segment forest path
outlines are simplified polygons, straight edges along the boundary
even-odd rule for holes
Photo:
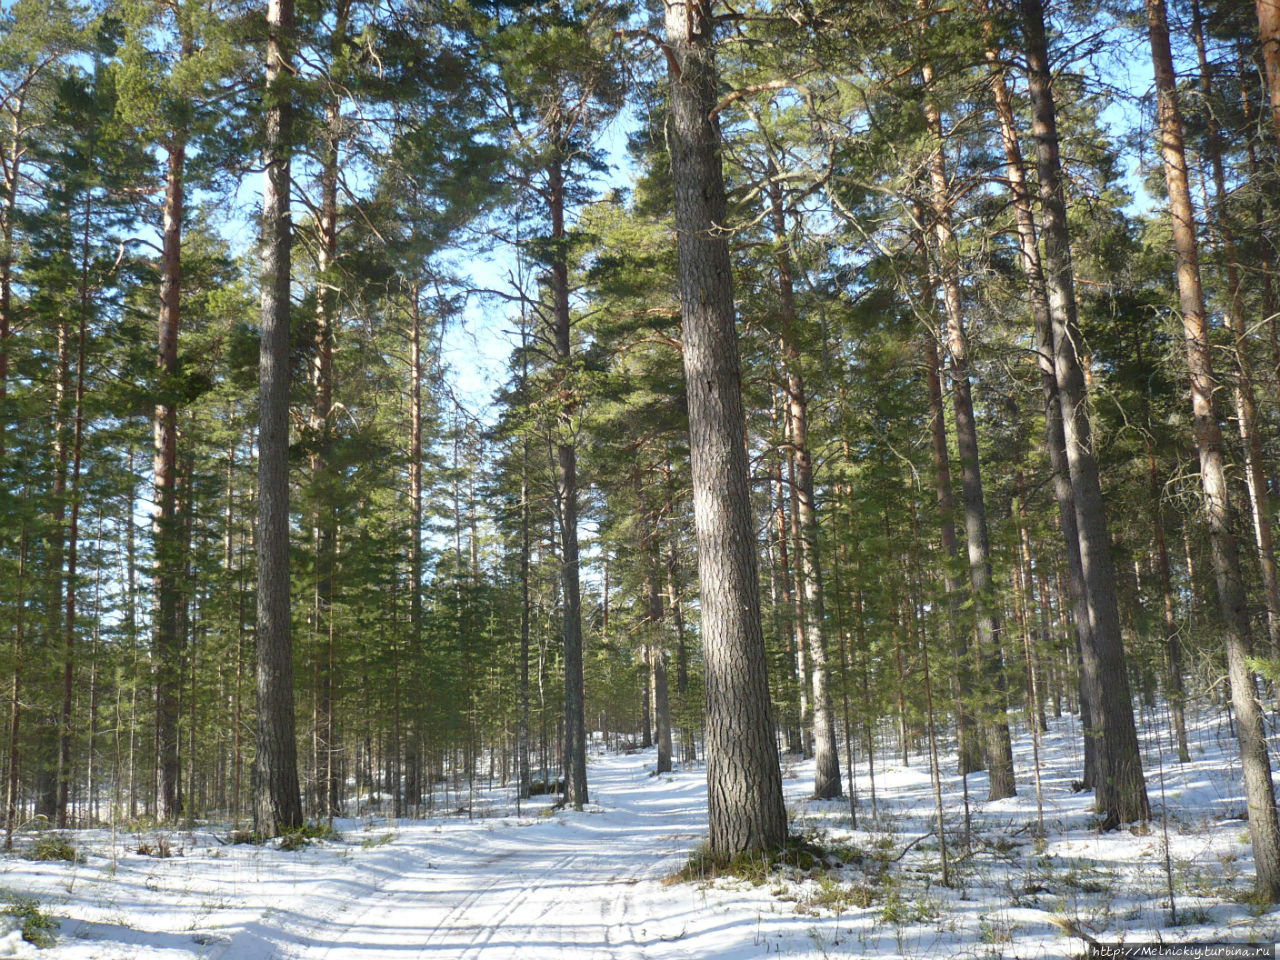
[[[585,812],[562,811],[541,822],[495,820],[437,826],[419,824],[403,827],[365,888],[347,885],[315,905],[301,905],[294,918],[308,913],[316,919],[293,924],[267,956],[297,960],[445,960],[504,960],[509,957],[566,960],[639,960],[681,937],[688,924],[685,909],[654,912],[654,899],[671,901],[656,881],[674,868],[706,828],[705,785],[701,777],[687,775],[671,779],[651,776],[653,751],[600,758],[589,767],[591,804]]]

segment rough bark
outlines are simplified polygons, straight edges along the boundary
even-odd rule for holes
[[[556,445],[557,469],[557,500],[560,512],[563,650],[565,677],[566,790],[567,801],[577,810],[587,802],[586,743],[578,531],[578,491],[576,450],[572,439],[573,389],[570,383],[571,337],[568,267],[564,252],[565,230],[565,180],[562,160],[556,155],[547,169],[548,201],[555,254],[551,266],[553,341],[561,372],[559,417],[561,434]]]
[[[178,816],[179,747],[178,732],[179,663],[181,655],[179,612],[180,555],[176,489],[178,343],[181,301],[181,257],[184,199],[185,137],[176,133],[169,146],[163,213],[162,275],[158,327],[159,398],[154,411],[153,524],[155,563],[156,738],[158,787],[157,819],[170,820]]]
[[[707,765],[710,848],[714,855],[729,856],[745,851],[780,847],[786,838],[787,826],[770,704],[758,590],[757,555],[751,505],[730,256],[723,228],[727,209],[718,120],[711,114],[719,96],[714,54],[714,21],[707,0],[678,0],[665,6],[665,30],[669,53],[670,105],[668,136],[675,201],[684,364],[690,423],[691,466],[705,653]]]
[[[257,569],[257,750],[254,768],[254,812],[257,833],[274,836],[302,824],[295,731],[289,561],[289,332],[291,249],[290,184],[292,121],[290,81],[293,37],[293,0],[269,0],[265,120],[266,167],[263,193],[261,285],[262,289],[259,394]]]
[[[1157,92],[1160,146],[1169,198],[1177,280],[1189,369],[1193,418],[1200,463],[1206,523],[1208,527],[1221,623],[1225,636],[1231,702],[1235,716],[1259,896],[1270,902],[1280,901],[1280,834],[1263,722],[1254,677],[1247,664],[1251,643],[1251,632],[1237,544],[1231,526],[1231,502],[1225,472],[1224,442],[1212,403],[1217,384],[1213,364],[1198,256],[1195,213],[1190,193],[1183,131],[1164,0],[1146,0],[1147,23]]]
[[[1084,583],[1091,643],[1082,644],[1089,687],[1097,689],[1091,717],[1098,743],[1100,775],[1094,785],[1098,808],[1108,825],[1144,819],[1150,815],[1132,707],[1106,516],[1098,465],[1093,451],[1084,373],[1075,347],[1079,336],[1065,192],[1062,181],[1058,135],[1042,0],[1022,0],[1033,130],[1036,144],[1043,232],[1043,279],[1052,329],[1053,364],[1076,518],[1081,572]]]

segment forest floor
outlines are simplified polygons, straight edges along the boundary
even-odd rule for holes
[[[843,865],[689,883],[662,882],[684,864],[706,829],[704,770],[700,766],[655,778],[653,751],[595,756],[588,769],[593,803],[581,813],[549,810],[548,801],[527,803],[517,818],[507,790],[492,790],[475,809],[476,816],[425,820],[351,819],[336,823],[341,835],[294,851],[225,843],[227,830],[70,833],[81,861],[34,862],[13,854],[0,860],[0,892],[34,899],[54,922],[57,946],[38,952],[14,933],[0,937],[0,954],[72,960],[215,960],[687,960],[744,960],[769,954],[796,957],[1061,957],[1079,954],[1085,943],[1063,927],[1106,941],[1280,942],[1280,915],[1249,903],[1252,870],[1235,747],[1225,723],[1207,718],[1193,728],[1191,764],[1163,757],[1163,796],[1154,739],[1143,755],[1155,818],[1147,827],[1103,833],[1094,830],[1090,794],[1071,792],[1080,762],[1074,721],[1053,719],[1041,747],[1046,838],[1037,840],[1030,734],[1015,730],[1020,796],[987,804],[985,775],[970,775],[971,836],[965,853],[962,784],[948,754],[943,784],[952,884],[942,886],[931,780],[926,760],[913,754],[909,767],[877,758],[875,819],[870,816],[868,769],[859,763],[859,830],[851,830],[847,801],[809,802],[813,763],[784,758],[787,800],[794,831],[816,837]],[[1170,924],[1162,810],[1167,811],[1168,845],[1180,924]],[[160,859],[137,851],[164,838],[174,856]],[[24,834],[19,851],[42,838]]]

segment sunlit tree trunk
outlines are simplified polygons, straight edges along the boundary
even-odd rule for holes
[[[1209,529],[1212,561],[1218,590],[1219,612],[1225,636],[1228,671],[1240,753],[1259,896],[1272,903],[1280,899],[1280,835],[1261,709],[1257,700],[1255,679],[1248,665],[1251,634],[1237,544],[1231,526],[1231,505],[1225,470],[1224,443],[1213,406],[1216,385],[1198,257],[1195,214],[1189,187],[1182,119],[1163,0],[1146,0],[1146,12],[1158,100],[1160,146],[1169,198],[1177,278],[1189,370],[1195,434],[1199,454],[1206,523]]]
[[[977,628],[978,656],[982,664],[983,709],[979,720],[988,775],[990,801],[1016,794],[1011,746],[1006,709],[1006,683],[1001,651],[1002,632],[999,614],[994,603],[988,526],[979,458],[977,427],[972,398],[967,339],[955,246],[941,116],[932,98],[925,98],[925,120],[934,140],[929,166],[930,197],[946,320],[946,330],[961,476],[971,590]],[[933,69],[927,62],[921,70],[926,87],[933,82]]]
[[[575,405],[569,365],[571,357],[571,322],[569,296],[568,265],[564,251],[565,231],[565,184],[562,160],[557,157],[547,166],[548,200],[552,229],[551,236],[556,252],[551,264],[553,308],[553,342],[560,369],[560,434],[556,446],[557,468],[557,501],[560,513],[563,648],[565,677],[566,796],[576,810],[587,802],[586,743],[579,558],[577,454],[572,437],[572,418]]]
[[[254,766],[254,806],[256,831],[269,837],[302,825],[295,731],[289,559],[289,334],[291,247],[290,187],[292,111],[289,83],[293,40],[293,0],[268,0],[265,117],[266,172],[263,195],[261,284],[262,288],[259,413],[258,571],[257,751]]]
[[[707,778],[711,852],[726,857],[748,850],[780,847],[788,835],[776,743],[774,739],[760,611],[754,522],[751,506],[730,255],[727,240],[721,232],[727,209],[718,121],[712,112],[718,96],[713,37],[715,25],[707,0],[677,0],[666,5],[665,20],[670,86],[669,147],[674,188],[685,379],[688,398],[692,482],[702,604],[706,683]]]
[[[828,660],[823,632],[825,614],[818,549],[818,520],[814,494],[812,461],[808,437],[808,405],[796,330],[797,316],[789,238],[781,188],[774,179],[771,183],[772,221],[777,263],[786,407],[794,466],[800,570],[803,585],[805,644],[812,670],[813,730],[815,761],[814,798],[827,799],[841,795],[841,780],[830,692],[828,688]]]

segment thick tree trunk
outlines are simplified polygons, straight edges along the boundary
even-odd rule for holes
[[[179,749],[178,728],[179,665],[181,656],[179,609],[181,557],[176,489],[178,339],[181,301],[181,256],[184,201],[185,136],[178,132],[169,145],[168,168],[165,184],[161,289],[158,329],[158,367],[160,396],[154,414],[154,490],[153,535],[155,547],[156,763],[158,780],[157,819],[170,821],[178,816]]]
[[[670,96],[669,146],[675,199],[684,364],[689,411],[692,479],[701,590],[706,682],[707,778],[711,852],[719,856],[782,846],[788,833],[776,744],[774,738],[759,601],[756,544],[751,504],[729,246],[722,232],[727,208],[722,166],[720,129],[712,112],[718,97],[713,35],[715,24],[707,0],[676,0],[666,6],[665,29],[669,52]]]
[[[1278,143],[1280,140],[1280,0],[1254,0],[1259,24],[1259,34],[1268,87],[1272,118]]]
[[[1259,896],[1272,903],[1280,899],[1280,835],[1262,715],[1256,695],[1255,680],[1247,662],[1252,641],[1237,544],[1231,526],[1231,506],[1225,472],[1223,440],[1212,402],[1216,388],[1198,257],[1195,215],[1189,188],[1183,131],[1164,0],[1146,0],[1148,28],[1159,106],[1160,145],[1169,197],[1177,277],[1189,368],[1193,412],[1207,522],[1222,625],[1225,634],[1228,671],[1240,753]]]
[[[794,463],[795,495],[797,513],[800,574],[803,581],[805,645],[812,667],[813,733],[815,760],[814,798],[829,799],[841,795],[841,780],[831,698],[828,688],[828,661],[823,630],[825,616],[818,550],[818,523],[811,457],[808,440],[808,406],[796,330],[797,312],[786,218],[781,190],[776,180],[771,182],[772,219],[778,271],[780,332],[785,376],[786,409]]]
[[[935,142],[929,165],[929,185],[945,311],[958,450],[962,473],[962,488],[971,589],[977,627],[978,656],[982,664],[983,711],[979,720],[989,780],[989,800],[997,800],[1016,794],[1010,736],[1006,711],[1006,683],[1001,650],[1002,636],[1000,618],[994,604],[989,538],[979,458],[977,429],[971,392],[967,342],[953,232],[941,117],[934,101],[927,99],[925,105],[926,122]],[[925,84],[932,84],[933,68],[926,63],[922,70]]]
[[[586,765],[586,743],[578,531],[578,485],[576,469],[576,451],[571,434],[575,402],[570,370],[571,342],[568,267],[564,252],[565,230],[565,187],[563,163],[557,156],[549,165],[547,172],[549,210],[552,223],[552,238],[556,251],[551,266],[555,354],[560,368],[560,436],[557,442],[557,499],[560,511],[563,649],[565,678],[566,798],[576,810],[588,801]]]
[[[262,288],[259,413],[258,571],[257,638],[257,751],[254,770],[254,807],[256,831],[269,837],[298,827],[303,822],[297,770],[291,626],[289,548],[289,332],[291,252],[291,220],[289,208],[292,129],[292,109],[289,85],[293,39],[293,0],[269,0],[265,118],[266,170],[263,195],[261,284]]]
[[[1046,445],[1066,558],[1073,621],[1078,650],[1093,649],[1073,490],[1071,485],[1054,359],[1053,334],[1026,178],[1014,122],[1011,99],[1001,72],[993,75],[993,88],[1006,160],[1006,169],[1014,199],[1015,220],[1024,270],[1028,279],[1028,289],[1036,341],[1036,352],[1044,399]],[[1098,771],[1100,748],[1092,717],[1100,714],[1100,695],[1096,673],[1082,670],[1079,687],[1084,753],[1083,783],[1093,787],[1103,780]],[[992,61],[995,51],[987,50],[988,61]]]
[[[1097,687],[1096,708],[1091,717],[1099,744],[1100,775],[1094,785],[1098,807],[1108,825],[1144,819],[1150,816],[1131,701],[1104,501],[1086,404],[1085,379],[1075,346],[1079,339],[1065,192],[1061,175],[1059,145],[1042,0],[1022,0],[1027,48],[1029,85],[1043,221],[1043,275],[1053,336],[1053,363],[1076,517],[1080,559],[1090,626],[1088,644],[1082,644],[1089,687]]]

